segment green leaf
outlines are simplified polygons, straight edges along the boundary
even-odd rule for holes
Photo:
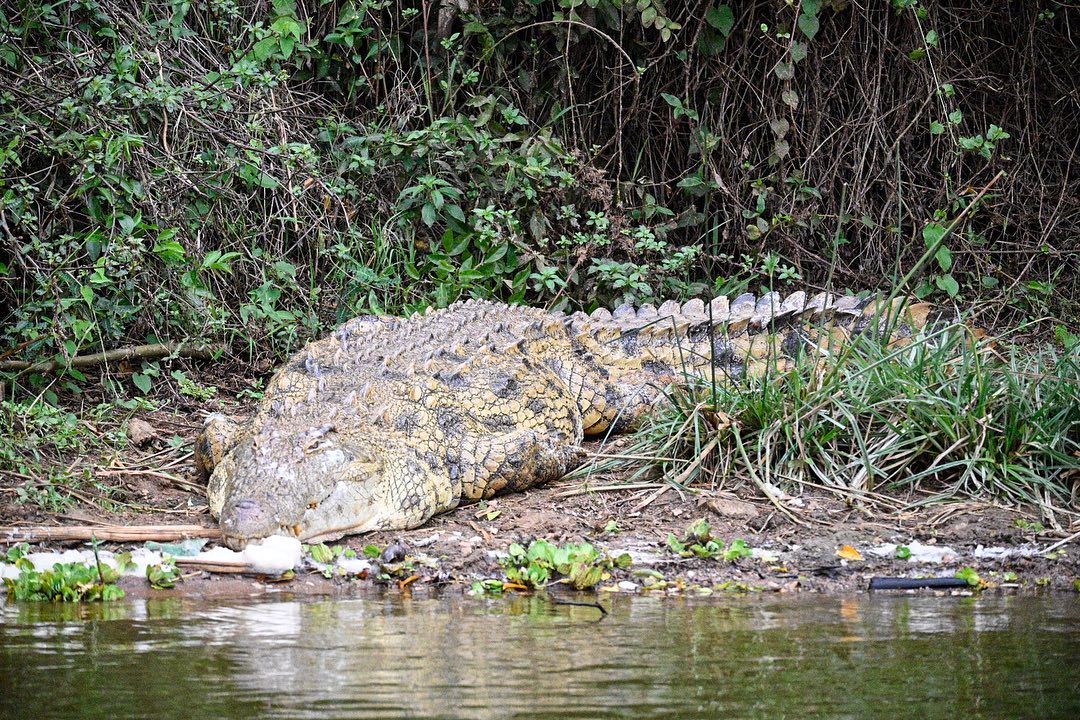
[[[466,217],[461,207],[455,204],[445,205],[445,211],[453,218],[463,223],[466,223]]]
[[[279,39],[276,37],[267,37],[255,43],[252,50],[253,54],[258,62],[264,62],[279,46]]]
[[[132,381],[142,393],[146,394],[150,392],[152,385],[152,379],[147,375],[137,372],[132,374]]]
[[[642,26],[649,27],[656,20],[658,13],[655,7],[650,5],[641,12],[640,21]]]
[[[908,56],[910,60],[916,61],[923,60],[926,56],[926,52],[924,48],[920,47],[909,52]]]
[[[1000,127],[994,124],[991,124],[986,134],[987,139],[994,141],[1002,140],[1011,137],[1009,133],[1005,131]]]
[[[1054,330],[1055,336],[1059,343],[1067,350],[1072,351],[1080,342],[1080,337],[1072,333],[1063,325],[1057,325]]]
[[[946,274],[935,278],[935,284],[951,298],[954,298],[959,292],[959,287],[958,283],[951,274]]]
[[[943,133],[945,129],[944,125],[941,123],[936,121],[932,121],[930,125],[930,133],[933,135],[939,135]]]
[[[331,563],[334,559],[333,553],[329,547],[321,543],[319,544],[310,546],[310,555],[315,562],[326,564]]]
[[[722,5],[710,8],[706,11],[705,18],[706,22],[721,33],[725,38],[729,37],[734,25],[734,16],[731,8],[727,5]]]
[[[291,37],[282,37],[279,42],[280,51],[283,59],[287,59],[291,57],[295,44],[295,39]]]
[[[662,99],[670,106],[674,108],[681,109],[683,106],[682,100],[674,95],[667,93],[661,93]]]
[[[948,114],[948,120],[951,124],[956,125],[960,124],[963,120],[963,114],[960,109],[956,109]]]
[[[936,30],[931,30],[925,34],[925,42],[927,46],[935,48],[938,46],[939,39],[939,35]]]
[[[942,239],[946,230],[946,226],[936,222],[931,222],[926,225],[923,230],[923,238],[925,243],[928,248],[932,247]]]
[[[971,567],[965,567],[956,573],[954,577],[965,581],[972,587],[980,587],[982,583],[982,580],[978,573]]]
[[[153,248],[153,252],[158,255],[165,264],[170,265],[178,264],[183,261],[185,254],[185,249],[180,243],[174,240],[159,241]]]
[[[92,287],[84,285],[80,289],[80,293],[83,299],[88,305],[92,305],[94,297],[94,292]]]
[[[806,58],[808,54],[807,44],[799,41],[793,41],[790,51],[792,62],[797,64]]]
[[[798,17],[798,27],[809,40],[813,40],[819,30],[819,21],[816,15],[812,15],[805,12]]]
[[[681,555],[686,552],[686,545],[678,540],[676,536],[672,533],[669,533],[666,541],[669,548],[676,553]]]
[[[952,266],[952,257],[951,252],[947,246],[943,245],[936,252],[935,257],[939,265],[944,272],[948,272]]]
[[[425,203],[422,207],[421,211],[422,221],[429,227],[433,225],[436,219],[436,209],[431,203]]]

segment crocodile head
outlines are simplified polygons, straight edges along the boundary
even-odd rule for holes
[[[242,549],[248,542],[274,535],[287,535],[308,542],[319,542],[378,528],[380,519],[392,512],[379,459],[370,447],[358,447],[343,440],[332,426],[323,426],[296,433],[263,431],[239,441],[214,469],[208,488],[211,512],[218,516],[225,544],[234,549]]]

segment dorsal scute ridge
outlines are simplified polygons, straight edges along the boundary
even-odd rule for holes
[[[736,334],[748,329],[752,332],[803,318],[815,323],[819,317],[839,315],[853,317],[859,315],[875,296],[861,299],[855,295],[838,295],[821,291],[810,296],[806,291],[798,290],[785,295],[773,290],[759,296],[749,292],[734,297],[719,295],[708,301],[696,298],[681,303],[669,299],[658,306],[646,302],[637,308],[626,302],[613,310],[600,307],[590,313],[578,312],[559,318],[571,334],[588,334],[596,338],[613,338],[624,332],[636,331],[657,338],[685,332],[690,328],[700,328],[704,322]]]

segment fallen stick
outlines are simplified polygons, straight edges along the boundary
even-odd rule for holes
[[[0,543],[37,542],[48,540],[67,541],[88,541],[92,539],[115,542],[143,542],[147,541],[170,542],[192,538],[204,538],[217,539],[221,537],[219,528],[197,525],[161,525],[155,526],[84,525],[80,526],[0,526]]]
[[[208,560],[186,557],[179,557],[174,559],[176,566],[186,569],[216,573],[241,574],[243,573],[258,574],[251,568],[250,564],[244,561]]]
[[[67,362],[54,360],[32,363],[27,361],[11,360],[0,361],[0,372],[13,372],[24,374],[29,372],[44,373],[52,373],[63,368],[79,368],[88,367],[132,359],[158,359],[172,356],[199,359],[210,359],[226,350],[223,345],[210,345],[174,343],[133,346],[105,351],[98,353],[74,356]]]

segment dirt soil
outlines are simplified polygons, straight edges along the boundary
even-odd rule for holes
[[[590,485],[564,480],[523,493],[503,496],[436,517],[419,529],[347,537],[339,543],[360,552],[368,544],[402,551],[411,565],[388,575],[377,566],[365,577],[326,577],[313,570],[301,570],[290,580],[192,572],[172,591],[154,591],[136,577],[121,580],[130,595],[241,596],[279,592],[306,594],[360,594],[382,589],[415,594],[467,591],[475,580],[504,577],[497,558],[512,544],[542,538],[554,543],[587,541],[615,556],[626,551],[634,558],[631,568],[614,571],[600,586],[623,592],[684,593],[765,592],[864,592],[873,577],[953,577],[960,569],[972,567],[989,586],[983,592],[1075,592],[1080,573],[1080,539],[1071,536],[1079,527],[1042,530],[1036,509],[1013,509],[973,502],[939,504],[895,511],[883,503],[860,507],[824,491],[803,495],[786,515],[753,489],[680,491],[660,484],[629,486],[615,478],[591,479]],[[200,415],[156,412],[140,415],[131,434],[140,444],[118,457],[83,462],[92,480],[76,489],[78,503],[61,513],[48,513],[35,504],[12,502],[26,479],[0,477],[0,525],[203,524],[214,533],[202,484],[191,465],[190,450]],[[682,558],[667,547],[668,534],[683,535],[690,524],[704,517],[718,541],[744,540],[751,548],[773,554],[775,558]],[[909,546],[916,544],[948,549],[942,562],[917,562],[871,552],[885,544]],[[1006,548],[1003,556],[985,553],[986,548]],[[1037,554],[1067,539],[1055,552]],[[419,576],[403,586],[402,579]]]

